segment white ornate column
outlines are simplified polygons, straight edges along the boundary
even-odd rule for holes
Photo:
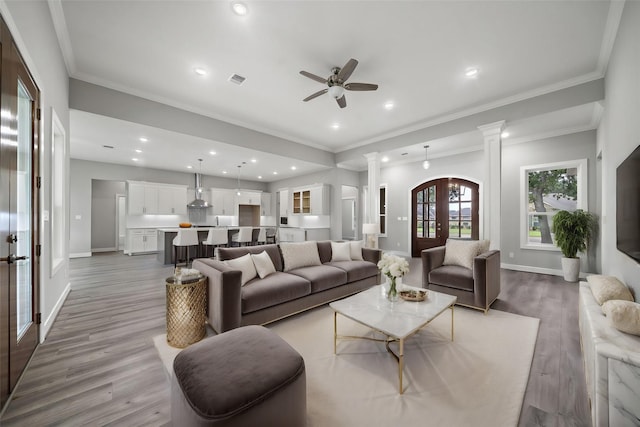
[[[368,200],[366,200],[367,214],[363,219],[365,223],[373,224],[379,222],[379,198],[380,176],[380,160],[378,152],[372,152],[364,155],[368,163]],[[375,237],[375,247],[377,247],[377,234]]]
[[[500,240],[501,236],[500,232],[501,220],[501,134],[504,127],[505,121],[501,121],[477,127],[482,132],[484,139],[484,149],[485,173],[483,189],[483,238],[491,240],[491,249],[500,249],[501,244]]]

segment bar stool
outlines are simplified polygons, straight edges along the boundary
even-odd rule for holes
[[[253,246],[258,244],[258,238],[260,231],[260,229],[259,228],[256,228],[252,229],[252,234],[251,245]]]
[[[238,232],[232,238],[232,242],[240,246],[245,246],[251,244],[252,238],[252,227],[240,227]]]
[[[257,244],[260,245],[266,244],[267,238],[266,232],[266,228],[260,228],[259,231],[257,239]]]
[[[213,247],[213,252],[211,256],[215,256],[215,248],[219,246],[228,246],[228,234],[226,229],[220,228],[210,228],[208,234],[207,239],[202,242],[203,247],[205,256],[209,256],[209,247]]]
[[[276,243],[276,229],[274,228],[268,228],[266,231],[266,240],[265,238],[266,243]]]
[[[191,246],[199,246],[199,241],[196,229],[179,229],[177,236],[173,239],[174,253],[174,267],[178,266],[177,265],[178,259],[178,248],[186,248],[187,257],[186,258],[186,264],[188,267],[190,260],[190,250]]]

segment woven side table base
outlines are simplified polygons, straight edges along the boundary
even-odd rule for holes
[[[177,284],[173,283],[173,278],[168,278],[166,284],[166,311],[167,343],[173,347],[182,348],[199,341],[205,336],[206,332],[205,326],[206,314],[206,278],[202,278],[189,283]]]

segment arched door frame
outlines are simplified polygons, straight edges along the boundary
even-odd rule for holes
[[[408,242],[407,253],[410,257],[412,253],[412,231],[413,217],[414,213],[412,207],[412,193],[415,188],[427,182],[438,179],[447,178],[454,178],[463,179],[474,183],[478,185],[479,199],[479,233],[480,239],[484,239],[484,201],[483,192],[484,186],[483,181],[471,176],[457,174],[455,177],[450,174],[440,174],[436,175],[432,175],[416,181],[408,187],[406,199],[407,201],[407,210],[410,214],[406,231],[407,233],[406,241]]]

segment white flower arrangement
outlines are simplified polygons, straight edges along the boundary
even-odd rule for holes
[[[409,264],[407,260],[401,257],[387,253],[385,253],[380,260],[377,265],[378,268],[381,272],[383,274],[390,278],[397,278],[403,276],[409,272]]]

